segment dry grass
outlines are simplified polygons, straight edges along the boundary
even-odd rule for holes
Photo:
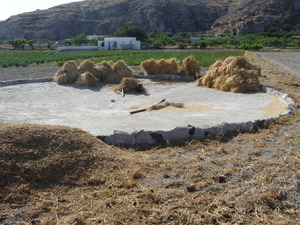
[[[113,70],[111,66],[112,65],[105,61],[102,62],[97,64],[96,66],[96,70],[98,71],[97,75],[98,79],[102,81],[103,82],[107,83],[111,83],[115,82],[116,78],[116,75]]]
[[[103,82],[110,83],[116,83],[121,82],[122,79],[126,77],[133,77],[133,72],[131,68],[127,66],[125,62],[123,60],[119,60],[113,64],[112,65],[105,61],[102,62],[97,64],[96,66],[97,74],[98,78]]]
[[[169,107],[173,107],[180,108],[184,107],[184,104],[178,103],[164,102],[160,102],[162,103],[155,104],[151,106],[148,109],[147,107],[147,111],[153,111],[163,109]]]
[[[86,72],[90,72],[92,74],[97,77],[98,72],[95,67],[95,64],[91,61],[87,59],[87,60],[82,61],[79,66],[78,69],[80,72],[82,74]]]
[[[170,146],[160,146],[150,149],[146,147],[137,149],[131,148],[126,149],[109,146],[81,130],[55,126],[21,125],[0,125],[0,191],[0,223],[7,224],[292,224],[300,224],[300,194],[299,190],[300,168],[300,115],[298,109],[294,115],[285,116],[267,128],[233,136],[228,135],[205,141],[192,141]],[[293,97],[299,107],[300,97],[299,78],[286,72],[255,55],[247,54],[247,59],[263,68],[260,82],[284,92]]]
[[[112,65],[112,69],[116,75],[116,78],[114,82],[119,82],[124,78],[129,77],[133,77],[133,72],[131,68],[127,66],[127,65],[123,60],[119,60]]]
[[[210,88],[214,88],[223,91],[232,92],[236,93],[255,92],[260,90],[259,83],[260,69],[257,67],[249,63],[242,57],[229,57],[223,61],[218,61],[210,67],[205,76],[202,77],[197,80],[197,86],[204,86]]]
[[[200,71],[201,69],[199,64],[197,60],[192,56],[189,56],[184,59],[183,58],[182,64],[181,71],[180,69],[180,74],[192,76],[198,76],[200,75]]]
[[[165,74],[178,74],[178,63],[176,58],[172,58],[167,60],[166,59],[162,59],[158,60],[150,59],[143,61],[140,66],[146,75]]]
[[[73,61],[67,61],[56,73],[53,80],[59,84],[71,84],[75,82],[78,78],[80,74],[80,72],[77,67],[77,64]]]
[[[75,83],[75,85],[89,87],[96,87],[98,84],[98,79],[90,72],[83,72],[85,73],[81,74]]]
[[[115,91],[119,91],[124,93],[126,94],[141,93],[146,91],[142,84],[137,81],[136,79],[132,78],[123,78],[121,82],[115,89]]]

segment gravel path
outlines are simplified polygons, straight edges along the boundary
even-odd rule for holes
[[[273,62],[274,62],[285,69],[299,76],[300,76],[300,52],[259,52],[259,53],[262,57],[272,61]]]

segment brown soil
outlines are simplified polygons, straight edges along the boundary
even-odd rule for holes
[[[283,117],[270,126],[244,134],[222,136],[202,142],[194,141],[152,148],[121,148],[109,146],[81,130],[57,126],[21,125],[0,125],[0,224],[300,224],[300,115],[298,109],[295,114]],[[262,83],[290,95],[299,107],[300,97],[300,79],[254,54],[247,54],[248,59],[262,67]]]

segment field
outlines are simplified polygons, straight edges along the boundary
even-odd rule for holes
[[[267,127],[247,133],[222,136],[202,142],[195,140],[174,145],[152,147],[128,148],[121,148],[107,145],[87,133],[77,129],[57,126],[19,125],[0,124],[0,223],[7,224],[214,224],[300,224],[300,115],[298,109],[295,114],[283,117]],[[260,82],[290,95],[299,107],[300,97],[300,78],[271,62],[260,57],[255,53],[247,52],[245,57],[262,68],[262,75]],[[219,58],[218,52],[214,57]]]
[[[176,58],[181,61],[187,56],[192,55],[205,67],[209,65],[217,59],[223,59],[231,55],[242,55],[244,51],[195,51],[191,52],[187,51],[93,51],[71,52],[42,51],[0,51],[0,67],[22,66],[35,65],[49,65],[54,66],[61,65],[68,60],[74,60],[78,63],[85,59],[90,59],[96,63],[103,61],[109,61],[114,62],[119,60],[123,60],[129,65],[140,65],[141,62],[147,59],[152,58],[156,59],[177,57]]]

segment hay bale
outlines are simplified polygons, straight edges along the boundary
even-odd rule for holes
[[[67,61],[56,73],[54,76],[54,81],[58,83],[59,84],[71,84],[75,82],[78,78],[80,74],[79,70],[78,70],[76,62],[72,61]]]
[[[207,72],[206,75],[197,80],[197,86],[204,86],[210,88],[214,88],[223,91],[238,93],[253,92],[259,91],[260,87],[259,86],[259,82],[258,78],[261,74],[261,70],[255,66],[249,63],[242,57],[238,56],[239,57],[229,57],[222,61],[218,61],[211,66]]]
[[[138,92],[139,93],[144,92],[146,91],[142,84],[137,81],[136,79],[132,78],[125,77],[127,78],[123,78],[121,82],[115,89],[115,91],[122,91],[122,89],[125,94],[130,94]]]
[[[126,63],[122,60],[120,60],[116,62],[112,65],[112,70],[114,71],[116,75],[116,79],[115,82],[120,82],[123,78],[128,77],[133,77],[133,73],[132,69],[128,67]]]
[[[197,60],[192,56],[187,56],[182,62],[182,66],[180,72],[180,74],[185,75],[195,76],[199,76],[200,74],[200,69],[201,69],[199,64]]]
[[[98,77],[98,71],[96,70],[94,62],[91,61],[87,59],[87,60],[82,61],[79,66],[78,69],[80,72],[82,74],[86,72],[90,72],[91,73],[95,76]]]
[[[111,65],[108,62],[104,61],[102,62],[97,64],[96,67],[97,72],[97,76],[100,81],[108,83],[112,83],[116,82],[117,78],[116,79],[116,74],[113,70]]]
[[[140,66],[145,74],[147,75],[162,74],[177,74],[178,72],[178,65],[177,60],[176,58],[172,58],[167,60],[166,59],[162,59],[158,60],[150,59],[143,61],[140,65]]]
[[[75,84],[79,86],[92,87],[96,87],[98,84],[98,80],[95,76],[95,75],[90,72],[86,72],[80,75],[75,83]]]

